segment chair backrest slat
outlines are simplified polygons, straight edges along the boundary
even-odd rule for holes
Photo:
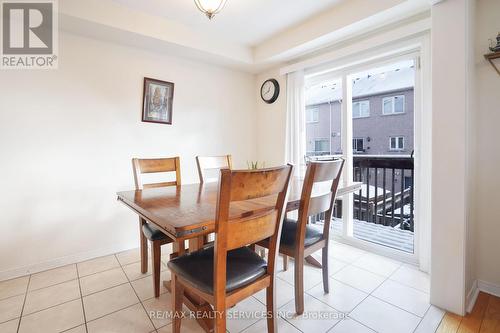
[[[227,251],[238,248],[246,245],[255,243],[261,240],[269,238],[274,234],[279,213],[277,209],[272,209],[266,213],[258,215],[259,216],[246,219],[239,219],[235,221],[229,221],[227,228],[227,234],[231,236],[227,238]]]
[[[232,159],[231,155],[224,155],[222,156],[197,156],[196,159],[197,164],[200,183],[203,183],[212,180],[207,177],[207,170],[213,170],[225,168],[232,169]],[[217,181],[217,178],[214,178],[213,181]]]
[[[339,184],[344,162],[343,158],[332,161],[312,161],[308,163],[301,196],[298,215],[299,215],[297,232],[296,236],[297,244],[304,244],[306,225],[310,216],[325,213],[325,218],[323,230],[323,238],[329,238],[329,228],[336,196],[337,189]]]
[[[181,185],[180,162],[180,157],[173,157],[171,158],[145,159],[132,158],[132,160],[134,175],[136,189],[153,188],[157,187],[172,186],[176,186]],[[153,183],[151,184],[145,184],[142,179],[142,174],[160,173],[164,173],[166,172],[175,172],[175,181]]]
[[[308,212],[308,216],[316,215],[324,212],[328,210],[330,207],[332,192],[319,196],[313,197],[312,196],[309,203]]]
[[[339,172],[343,166],[344,160],[338,159],[339,160],[327,161],[311,161],[310,164],[315,166],[315,170],[313,179],[314,183],[329,181],[331,181],[335,179],[339,173]]]
[[[241,201],[265,197],[278,194],[281,190],[284,183],[289,175],[281,169],[277,168],[273,168],[269,169],[262,169],[257,172],[247,170],[234,173],[231,178],[230,197],[231,201]]]

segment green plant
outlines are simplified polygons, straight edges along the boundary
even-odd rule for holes
[[[265,166],[265,162],[260,163],[259,161],[247,161],[247,165],[249,170],[255,170],[260,168],[264,168]]]

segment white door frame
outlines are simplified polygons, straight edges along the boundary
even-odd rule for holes
[[[319,81],[329,78],[342,78],[343,100],[352,100],[352,86],[347,84],[350,80],[349,76],[353,73],[405,59],[415,59],[416,72],[414,94],[414,143],[415,157],[414,162],[415,168],[414,177],[415,190],[414,194],[415,206],[414,254],[408,253],[354,238],[353,233],[352,218],[353,214],[352,193],[343,197],[343,217],[344,226],[342,235],[334,237],[340,241],[376,253],[397,259],[406,262],[420,265],[421,270],[428,272],[430,265],[431,178],[432,134],[432,118],[430,113],[431,89],[430,85],[423,86],[423,82],[430,82],[431,73],[430,62],[430,39],[429,34],[424,34],[410,41],[405,41],[403,45],[394,44],[393,49],[397,50],[392,54],[385,52],[377,59],[375,50],[367,51],[367,62],[358,61],[355,65],[350,65],[347,61],[344,68],[337,61],[335,71],[327,72],[323,66],[319,74],[314,73],[314,69],[309,69],[306,76],[308,80]],[[352,103],[342,103],[342,142],[343,156],[346,160],[343,178],[344,185],[352,179],[352,142],[348,139],[352,137]]]

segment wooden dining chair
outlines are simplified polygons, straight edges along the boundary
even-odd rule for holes
[[[334,161],[312,161],[308,164],[304,180],[298,214],[298,220],[285,218],[282,229],[279,252],[286,256],[293,257],[295,261],[294,268],[295,300],[296,313],[300,316],[304,311],[304,284],[303,277],[304,259],[318,250],[322,249],[322,271],[324,292],[329,293],[328,266],[328,249],[330,224],[337,191],[343,167],[344,160],[336,160]],[[323,228],[308,224],[309,216],[315,216],[324,212],[325,218]],[[257,244],[267,248],[271,246],[269,240],[265,240]]]
[[[180,161],[179,157],[174,157],[170,158],[146,159],[132,158],[135,186],[136,190],[151,188],[170,186],[181,186]],[[154,293],[155,297],[159,297],[160,293],[161,252],[161,246],[172,242],[173,240],[152,224],[147,222],[141,217],[139,217],[140,237],[141,267],[141,273],[145,274],[148,270],[148,248],[147,239],[152,243],[152,269]],[[144,184],[142,174],[162,173],[166,172],[175,172],[175,180],[171,181],[155,183]]]
[[[209,178],[207,174],[207,170],[215,170],[225,168],[232,169],[232,160],[231,155],[225,155],[221,156],[197,156],[196,159],[197,164],[200,183],[204,183],[214,181],[218,181],[218,176],[214,178]]]
[[[180,333],[183,294],[185,290],[199,296],[213,306],[215,333],[226,333],[226,310],[242,300],[265,288],[268,317],[267,320],[268,332],[277,332],[277,318],[275,281],[276,277],[275,270],[281,229],[287,198],[288,187],[293,169],[291,165],[281,167],[257,170],[232,171],[228,169],[221,169],[215,219],[215,245],[205,249],[172,259],[167,265],[171,269],[174,317],[173,324],[173,332]],[[267,262],[247,246],[265,238],[269,238],[269,254]]]

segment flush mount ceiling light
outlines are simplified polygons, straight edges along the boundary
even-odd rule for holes
[[[210,19],[211,19],[218,13],[223,9],[227,1],[228,0],[194,0],[195,3],[198,9],[202,12]]]

